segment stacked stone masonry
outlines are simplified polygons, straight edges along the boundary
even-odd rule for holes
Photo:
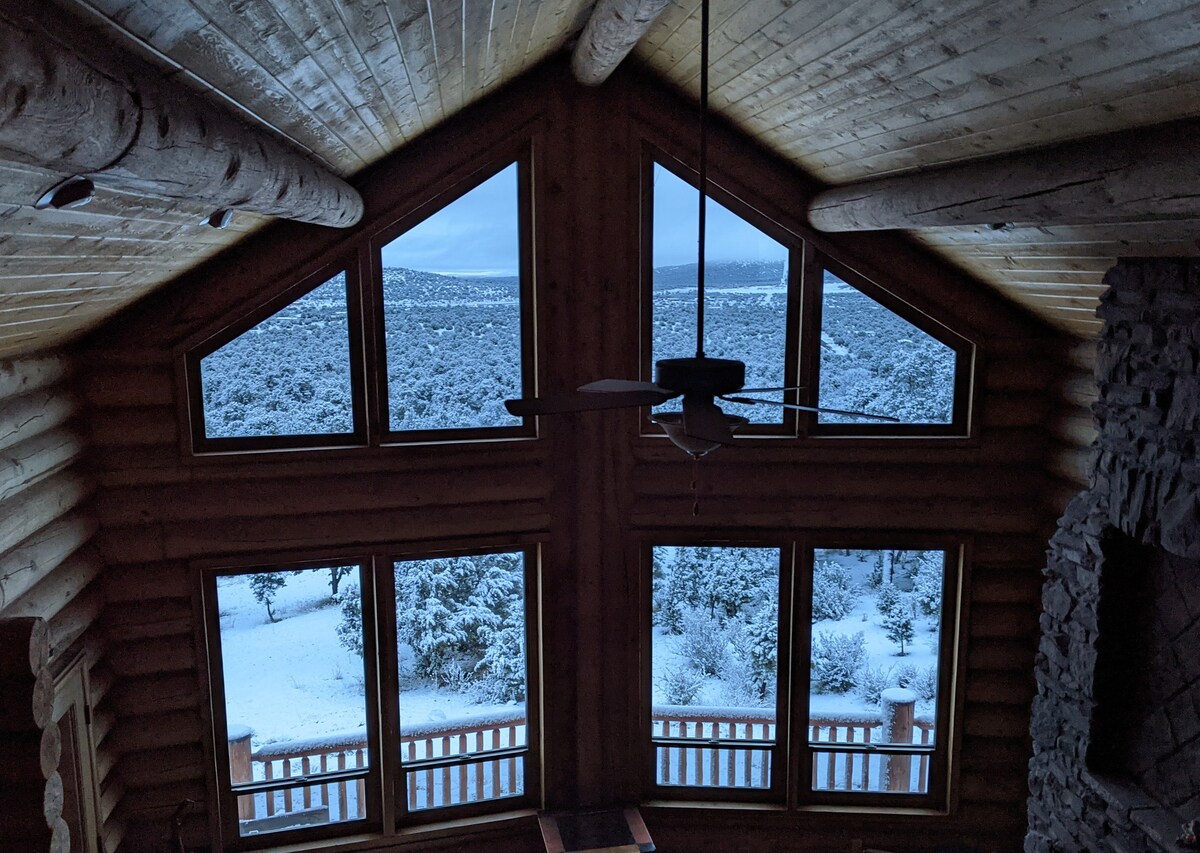
[[[1200,817],[1200,597],[1200,465],[1196,453],[1200,427],[1200,259],[1123,259],[1104,278],[1109,287],[1099,312],[1104,324],[1095,362],[1099,399],[1093,408],[1098,435],[1093,451],[1089,488],[1071,500],[1051,541],[1043,593],[1042,636],[1036,663],[1037,692],[1032,715],[1033,756],[1030,767],[1028,852],[1115,851],[1122,853],[1174,850],[1181,816]],[[1135,612],[1119,577],[1143,571],[1136,588],[1153,599],[1142,615]],[[1141,634],[1122,635],[1136,625]]]

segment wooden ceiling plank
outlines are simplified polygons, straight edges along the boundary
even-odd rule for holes
[[[487,63],[492,21],[496,0],[475,0],[463,5],[462,16],[462,41],[461,52],[463,63],[463,91],[464,103],[472,103],[484,89],[485,70]]]
[[[343,49],[361,70],[356,89],[373,104],[373,111],[382,118],[385,148],[392,150],[415,137],[432,125],[431,119],[437,114],[434,107],[427,118],[421,103],[417,99],[401,47],[392,11],[384,0],[352,0],[354,1],[331,4],[324,13],[338,20],[337,27],[330,21],[326,25],[331,32],[340,29],[348,35]]]
[[[281,16],[296,37],[316,60],[329,81],[336,87],[374,136],[383,154],[388,153],[423,129],[419,122],[414,122],[403,98],[388,99],[381,87],[381,81],[397,78],[407,81],[385,6],[377,6],[381,13],[374,29],[369,26],[351,29],[351,24],[362,24],[362,19],[346,12],[364,7],[356,4],[342,3],[328,4],[292,3]]]
[[[387,7],[405,70],[406,78],[413,101],[424,127],[432,127],[448,115],[443,99],[434,42],[433,24],[427,3],[420,0],[396,0]]]
[[[876,101],[883,109],[876,110],[853,103],[839,115],[797,115],[795,105],[779,115],[782,124],[797,120],[811,128],[804,138],[809,157],[818,157],[824,151],[849,145],[868,150],[879,150],[879,137],[905,133],[905,140],[928,138],[934,122],[951,120],[983,108],[1002,114],[1013,111],[1010,102],[1077,101],[1090,78],[1136,66],[1138,77],[1144,72],[1139,63],[1159,57],[1164,51],[1184,50],[1190,52],[1195,62],[1195,31],[1186,27],[1189,12],[1143,20],[1134,15],[1124,17],[1114,14],[1100,22],[1094,15],[1068,21],[1057,51],[1046,54],[1046,36],[1039,31],[1024,31],[989,45],[989,50],[974,52],[935,69],[936,86],[919,75],[911,79],[922,81],[908,89],[900,85]],[[991,126],[988,121],[972,118],[972,126]],[[1165,40],[1159,32],[1165,30],[1178,35]],[[937,79],[949,75],[952,68],[956,76]],[[1147,4],[1136,9],[1156,8]]]
[[[723,69],[741,67],[733,58],[737,51],[747,44],[762,46],[767,34],[796,4],[790,0],[781,0],[769,5],[750,0],[736,0],[719,16],[715,15],[710,37],[710,84],[715,90],[724,82]],[[698,78],[700,70],[699,31],[697,26],[694,40],[671,66],[656,65],[667,78],[686,88],[698,87]],[[809,17],[817,15],[816,4],[809,2]]]
[[[461,5],[455,1],[430,5],[435,52],[443,106],[448,116],[458,111],[466,104],[463,50],[464,24]]]
[[[574,23],[591,4],[591,0],[557,0],[557,2],[539,2],[537,11],[525,50],[524,59],[525,67],[529,67],[562,47]]]
[[[905,41],[895,39],[895,49],[870,62],[854,61],[849,64],[846,73],[819,87],[805,79],[803,92],[786,88],[764,99],[759,92],[740,103],[740,113],[749,121],[769,111],[773,120],[783,124],[807,120],[811,127],[844,126],[849,122],[864,121],[878,111],[900,102],[923,103],[923,99],[939,99],[959,75],[963,84],[986,75],[975,68],[984,63],[983,54],[1003,59],[1013,41],[1045,42],[1045,33],[1062,29],[1089,6],[1104,0],[1040,3],[1031,9],[1021,0],[1002,0],[979,7],[959,6],[960,15],[930,22]],[[1029,61],[1045,52],[1044,46]]]
[[[482,91],[489,91],[509,80],[510,61],[514,52],[513,36],[522,5],[521,0],[493,0],[492,11],[487,44],[486,57],[481,76]]]
[[[213,41],[226,47],[234,66],[259,67],[268,77],[263,83],[273,90],[310,110],[333,134],[340,144],[353,151],[363,163],[369,163],[383,156],[387,151],[338,86],[329,76],[318,61],[295,36],[285,20],[269,0],[243,0],[235,6],[223,0],[188,0],[209,22],[202,32],[214,34]]]
[[[165,0],[71,0],[76,4],[95,8],[116,26],[189,71],[190,75],[252,115],[264,117],[263,122],[285,133],[301,147],[314,153],[344,173],[356,171],[366,165],[366,161],[319,116],[306,104],[273,84],[274,76],[252,56],[210,22],[192,3]]]
[[[812,42],[802,55],[804,61],[791,64],[792,74],[783,73],[795,51],[781,51],[722,86],[720,98],[737,102],[729,107],[743,121],[749,121],[766,111],[793,116],[828,110],[847,99],[874,92],[892,93],[897,84],[896,79],[908,76],[915,66],[944,60],[951,39],[941,34],[959,27],[967,31],[961,38],[968,44],[973,36],[996,33],[996,26],[988,28],[984,22],[1012,20],[1017,7],[1025,7],[1021,0],[999,0],[993,3],[976,0],[969,3],[946,4],[931,8],[926,4],[897,4],[894,15],[888,19],[870,18],[866,26],[856,27],[854,20],[826,32],[815,31],[804,37]]]
[[[888,135],[876,137],[873,145],[854,142],[810,156],[807,161],[827,180],[842,181],[849,175],[869,174],[878,175],[973,157],[985,153],[998,153],[1192,115],[1192,103],[1180,94],[1200,87],[1196,49],[1190,48],[1167,55],[1156,56],[1139,66],[1122,65],[1085,80],[1072,81],[1079,86],[1060,84],[1032,94],[983,104],[964,113],[935,119],[920,127],[917,137],[890,151]],[[1092,93],[1118,93],[1112,100],[1090,97]]]
[[[1190,104],[1200,97],[1200,70],[1188,67],[1194,78],[1165,90],[1154,90],[1151,83],[1139,91],[1129,93],[1117,101],[1089,104],[1066,112],[1028,118],[1016,124],[993,128],[956,139],[950,138],[916,146],[887,155],[873,155],[849,164],[826,168],[822,171],[830,180],[856,178],[862,174],[886,175],[910,170],[920,163],[949,163],[981,154],[1024,148],[1032,140],[1057,139],[1062,133],[1054,128],[1068,125],[1075,126],[1078,138],[1095,135],[1116,129],[1159,123],[1190,115]]]
[[[661,71],[675,64],[687,51],[670,54],[666,54],[666,46],[680,36],[680,30],[690,31],[696,35],[682,37],[694,48],[698,45],[700,26],[700,0],[680,0],[665,11],[653,25],[635,51],[636,55],[649,65]]]
[[[132,282],[118,282],[107,284],[84,284],[74,283],[69,286],[46,289],[11,288],[0,282],[0,295],[6,296],[50,297],[65,292],[80,294],[96,294],[103,295],[111,293],[122,293],[132,298],[139,298],[146,293],[145,281]],[[153,282],[158,279],[148,279]]]

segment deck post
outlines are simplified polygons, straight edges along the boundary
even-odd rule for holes
[[[911,745],[914,726],[916,694],[911,689],[895,687],[881,692],[881,744]],[[884,761],[884,771],[887,792],[910,793],[911,755],[888,755]]]
[[[230,724],[228,728],[230,775],[232,785],[252,781],[252,760],[251,739],[253,732],[249,727]],[[254,797],[238,797],[238,820],[251,820],[255,818]]]

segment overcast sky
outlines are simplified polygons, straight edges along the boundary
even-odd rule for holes
[[[383,250],[383,266],[408,268],[453,275],[505,276],[518,274],[517,194],[517,168],[515,163],[391,242]],[[655,224],[653,238],[654,266],[694,263],[697,255],[697,190],[658,165],[654,172]],[[709,261],[748,260],[783,260],[787,249],[710,199],[708,205],[706,256]]]

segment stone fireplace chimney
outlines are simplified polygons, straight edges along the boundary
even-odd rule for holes
[[[1123,259],[1104,278],[1109,287],[1099,312],[1104,324],[1095,360],[1099,399],[1093,409],[1098,430],[1088,489],[1071,500],[1051,541],[1043,597],[1042,636],[1036,663],[1037,695],[1033,708],[1027,853],[1090,851],[1175,851],[1182,821],[1200,817],[1200,460],[1200,259]]]

